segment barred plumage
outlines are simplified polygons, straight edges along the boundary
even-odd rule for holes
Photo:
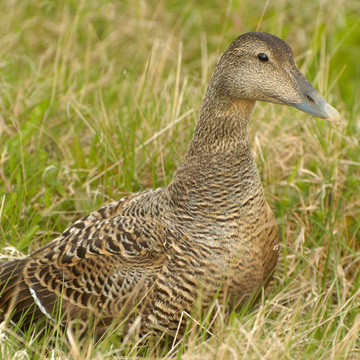
[[[46,316],[53,321],[65,323],[74,318],[88,319],[89,314],[98,320],[96,327],[100,334],[114,319],[118,321],[134,313],[141,316],[141,332],[156,329],[174,334],[184,311],[191,313],[196,303],[205,310],[218,294],[219,301],[234,308],[240,306],[270,280],[278,258],[279,233],[275,218],[265,199],[260,179],[247,137],[247,126],[256,100],[290,105],[319,117],[339,120],[339,113],[324,101],[296,67],[291,50],[285,42],[269,34],[256,32],[245,34],[235,39],[218,61],[203,101],[200,117],[186,155],[169,186],[132,195],[110,204],[81,219],[71,226],[59,237],[25,259],[6,262],[0,265],[0,306],[3,313],[13,310],[13,320],[18,321],[32,305],[32,310],[25,315],[24,326],[33,319]],[[259,52],[266,54],[268,59],[258,57]]]

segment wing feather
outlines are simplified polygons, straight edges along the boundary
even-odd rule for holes
[[[98,220],[86,226],[74,225],[78,231],[69,230],[65,232],[60,241],[58,239],[30,257],[23,269],[24,280],[28,287],[36,294],[37,300],[48,314],[52,314],[56,301],[62,301],[59,311],[76,313],[89,310],[99,317],[116,317],[138,303],[151,288],[157,276],[166,262],[172,244],[176,238],[173,230],[156,220],[148,217],[138,218],[127,216],[117,216],[110,219]]]

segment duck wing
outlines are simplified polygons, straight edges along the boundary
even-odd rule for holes
[[[149,216],[138,217],[117,215],[109,219],[101,219],[98,211],[78,221],[60,236],[27,258],[3,263],[0,267],[0,309],[9,308],[10,303],[15,310],[15,322],[33,306],[34,312],[29,312],[33,319],[44,315],[53,320],[65,322],[78,316],[85,318],[90,312],[97,317],[113,318],[127,315],[136,304],[144,311],[149,303],[147,296],[162,269],[166,265],[171,246],[179,236],[170,227]]]

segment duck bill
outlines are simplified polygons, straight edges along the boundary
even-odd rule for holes
[[[303,103],[293,103],[289,105],[314,116],[321,118],[326,119],[338,125],[341,123],[341,117],[338,111],[324,100],[320,93],[316,91],[314,87],[307,81],[305,77],[301,77],[292,72],[292,76],[295,80],[303,96]]]

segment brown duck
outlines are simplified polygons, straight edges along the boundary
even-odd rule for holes
[[[31,321],[44,317],[66,324],[74,318],[95,319],[95,331],[100,334],[115,318],[118,323],[128,316],[130,322],[139,316],[141,332],[152,330],[165,331],[172,336],[177,331],[184,313],[193,313],[195,307],[202,311],[208,308],[215,298],[233,308],[241,305],[269,282],[278,259],[279,240],[278,227],[273,214],[266,201],[258,171],[248,141],[247,128],[256,100],[292,106],[318,117],[340,122],[340,114],[324,100],[296,67],[290,47],[280,39],[267,33],[253,32],[244,34],[235,39],[218,60],[205,95],[197,124],[186,155],[169,186],[132,195],[110,204],[77,221],[60,236],[26,258],[2,263],[0,267],[0,305],[3,317],[11,312],[13,321],[22,321],[24,327]]]

